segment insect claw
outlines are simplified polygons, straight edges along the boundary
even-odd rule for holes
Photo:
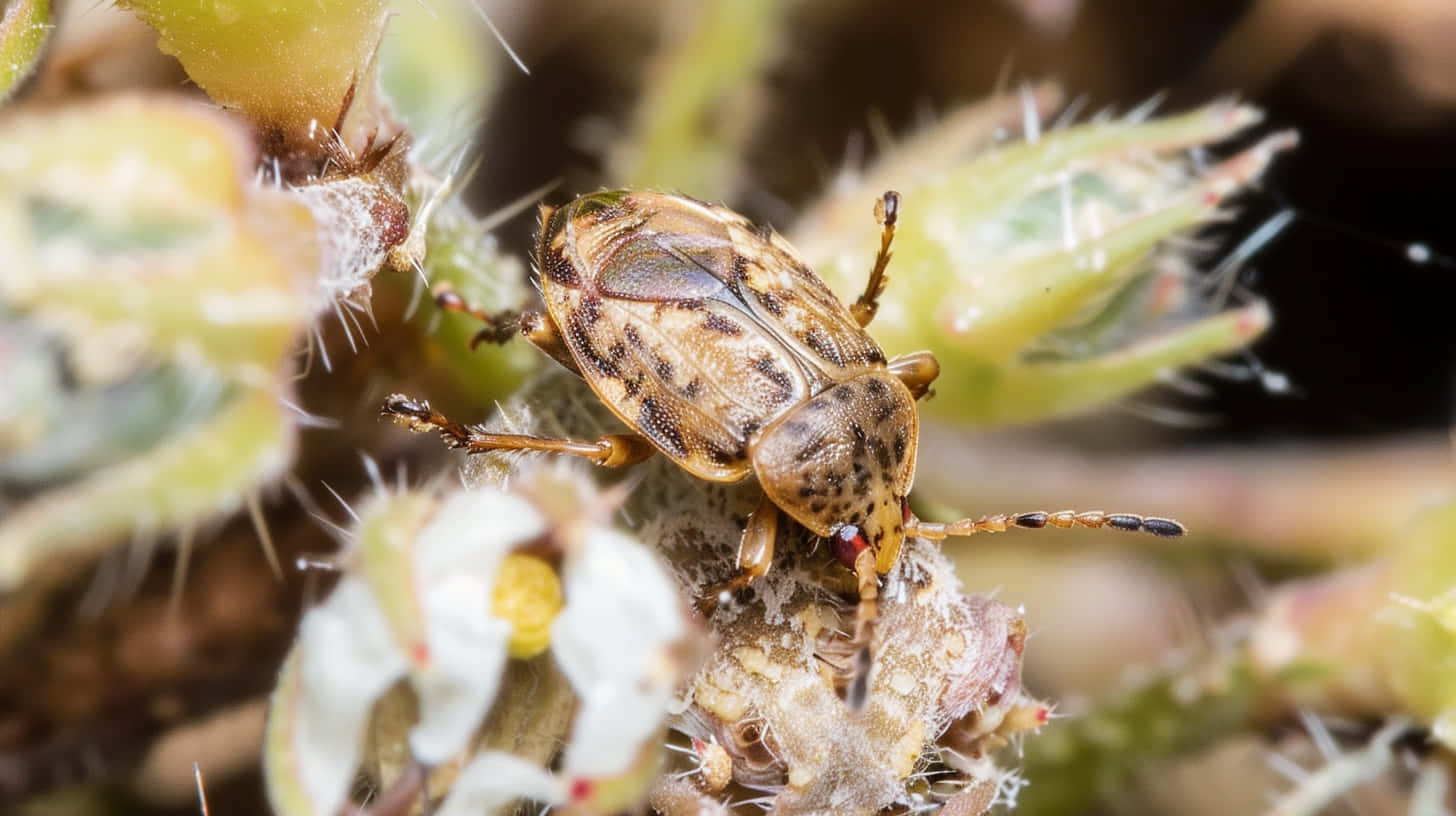
[[[380,414],[393,420],[397,424],[415,432],[424,432],[438,428],[437,415],[427,401],[414,399],[402,394],[392,394],[387,397],[381,407]]]

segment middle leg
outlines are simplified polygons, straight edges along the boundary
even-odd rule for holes
[[[700,611],[707,615],[716,607],[723,595],[745,587],[768,572],[772,564],[778,528],[780,509],[764,494],[755,510],[750,514],[741,537],[737,560],[738,574],[727,580],[712,585],[705,590],[699,605]]]

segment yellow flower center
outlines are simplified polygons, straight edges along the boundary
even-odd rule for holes
[[[550,564],[535,556],[514,553],[507,556],[501,564],[494,590],[493,611],[496,616],[510,623],[512,628],[508,649],[513,658],[529,658],[538,655],[550,645],[550,625],[564,604],[559,577]]]

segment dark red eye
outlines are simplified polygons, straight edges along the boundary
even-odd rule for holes
[[[908,525],[912,517],[911,507],[910,506],[907,498],[901,498],[902,510],[902,522]]]
[[[835,557],[848,568],[854,569],[856,559],[860,552],[868,548],[868,543],[860,528],[854,525],[846,524],[838,529],[831,538]]]

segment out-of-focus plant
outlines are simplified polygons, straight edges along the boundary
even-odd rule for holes
[[[359,152],[368,147],[378,128],[374,56],[387,20],[387,0],[298,4],[259,0],[221,4],[196,0],[127,0],[120,4],[133,10],[159,33],[159,47],[179,60],[190,77],[218,103],[245,116],[263,132],[265,150],[271,155],[285,157],[296,152],[306,157],[318,156],[333,142],[346,149]],[[344,116],[352,111],[362,114],[345,123]]]
[[[1152,384],[1169,371],[1244,347],[1267,328],[1271,317],[1262,302],[1210,315],[1187,261],[1158,250],[1161,242],[1214,221],[1227,200],[1258,179],[1276,152],[1293,144],[1293,134],[1279,134],[1206,169],[1178,153],[1228,138],[1260,120],[1257,110],[1224,103],[1169,118],[1146,120],[1142,113],[1042,131],[1040,121],[1051,92],[1026,90],[1019,103],[1025,139],[992,148],[992,134],[1017,102],[1010,99],[950,115],[943,124],[898,146],[864,172],[848,171],[790,234],[841,297],[852,297],[862,288],[876,240],[868,205],[882,189],[897,188],[903,202],[890,277],[873,330],[890,354],[929,348],[937,354],[943,369],[927,411],[953,422],[1000,428],[1085,412]]]
[[[741,185],[740,157],[752,125],[762,88],[755,80],[774,55],[780,29],[774,22],[786,10],[779,0],[712,0],[702,3],[670,6],[661,35],[664,45],[649,64],[646,92],[637,105],[631,134],[614,146],[611,158],[612,173],[620,182],[650,189],[671,190],[702,197],[723,197],[731,194]]]
[[[4,101],[14,90],[16,86],[30,74],[38,60],[50,26],[50,3],[46,0],[17,0],[8,4],[0,18],[0,102]]]
[[[667,816],[767,808],[778,813],[981,812],[1016,799],[1022,781],[999,747],[1047,724],[1050,708],[1020,687],[1027,627],[1019,610],[964,590],[944,553],[913,541],[883,587],[874,671],[857,674],[846,628],[856,587],[808,535],[785,524],[773,573],[693,623],[686,603],[730,574],[752,486],[706,486],[658,461],[627,487],[598,488],[577,472],[482,456],[466,467],[464,487],[378,490],[346,532],[338,587],[309,614],[273,693],[264,759],[270,797],[282,814],[336,814],[362,771],[382,811],[405,810],[427,789],[445,813],[508,812],[520,798],[583,814],[650,806]],[[0,115],[0,374],[0,477],[13,495],[0,529],[0,590],[20,589],[63,560],[79,562],[126,535],[194,538],[199,526],[249,504],[293,464],[298,416],[290,406],[304,337],[323,362],[335,324],[353,345],[378,307],[399,323],[376,328],[412,356],[397,367],[478,407],[518,386],[539,359],[525,344],[470,350],[471,321],[429,308],[430,290],[446,285],[486,311],[527,305],[525,264],[501,254],[488,228],[455,194],[468,178],[469,142],[448,132],[474,126],[493,84],[453,5],[386,24],[386,4],[128,1],[222,112],[153,96],[64,104]],[[1224,103],[1161,119],[1137,113],[1044,127],[1059,95],[1043,87],[957,111],[838,178],[788,235],[846,301],[861,290],[879,235],[869,207],[886,188],[903,194],[889,285],[872,331],[890,353],[932,349],[943,367],[929,411],[964,427],[999,428],[1085,412],[1117,400],[1174,369],[1247,346],[1270,324],[1261,302],[1219,311],[1171,240],[1215,223],[1293,137],[1280,133],[1206,166],[1201,150],[1256,123],[1252,107]],[[1225,642],[1208,663],[1190,661],[1080,721],[1027,742],[1028,807],[1086,802],[1119,786],[1141,760],[1176,753],[1298,703],[1337,713],[1404,717],[1452,747],[1450,518],[1407,531],[1391,559],[1312,584],[1280,587],[1248,640]],[[724,198],[740,187],[736,169],[784,23],[781,4],[712,2],[683,15],[652,62],[630,134],[606,160],[617,180]],[[601,433],[614,421],[582,385],[558,373],[504,403],[490,427],[553,436]],[[0,90],[8,93],[37,58],[47,3],[20,1],[0,23]],[[863,711],[845,702],[855,677],[866,681]]]
[[[351,569],[327,600],[305,617],[294,653],[285,665],[272,706],[265,762],[273,804],[282,814],[333,814],[342,805],[360,758],[372,706],[398,679],[407,675],[420,715],[404,732],[375,729],[376,743],[407,739],[412,760],[432,768],[451,761],[446,785],[437,778],[431,789],[445,793],[441,813],[491,813],[520,797],[570,805],[585,812],[611,812],[630,805],[652,779],[662,718],[683,671],[684,643],[691,629],[676,590],[650,550],[607,525],[615,500],[597,493],[588,480],[563,469],[538,469],[516,476],[509,492],[487,486],[441,494],[425,490],[378,496],[360,510],[350,549],[341,556]],[[528,694],[529,688],[500,686],[507,658],[532,659],[549,647],[577,702],[563,765],[556,777],[546,768],[554,753],[525,757],[510,752],[509,733],[485,733],[483,744],[471,736],[497,698]],[[566,725],[551,709],[532,715],[523,726]],[[542,746],[567,737],[564,730],[541,735]],[[540,702],[557,710],[570,701],[547,696]]]
[[[320,255],[309,209],[277,191],[251,185],[254,154],[240,129],[214,112],[176,101],[126,98],[4,118],[0,126],[9,159],[0,174],[0,237],[9,257],[0,274],[0,298],[13,351],[3,361],[18,383],[32,383],[5,394],[7,482],[33,494],[0,524],[0,588],[13,591],[43,564],[128,534],[157,535],[196,524],[252,501],[263,484],[281,475],[292,456],[294,420],[287,406],[290,346],[310,315],[308,282]],[[132,420],[127,425],[80,425],[112,410]],[[68,463],[48,458],[57,440],[69,437],[87,444],[61,445]]]

